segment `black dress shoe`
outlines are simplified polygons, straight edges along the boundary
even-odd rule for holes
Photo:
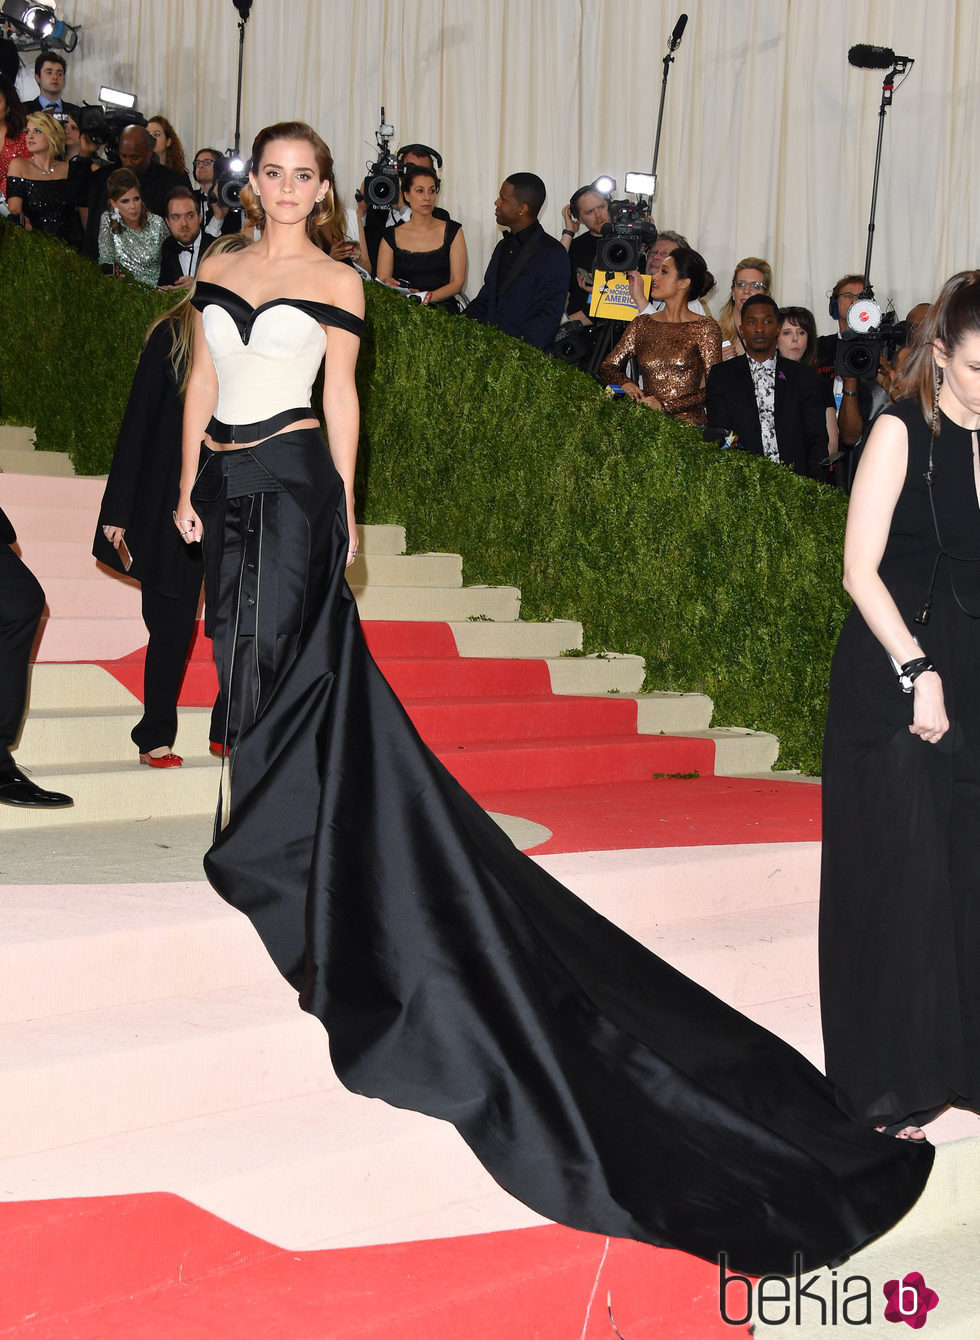
[[[45,790],[32,781],[17,768],[13,767],[0,772],[0,803],[14,806],[40,808],[64,808],[74,806],[73,798],[66,794]]]

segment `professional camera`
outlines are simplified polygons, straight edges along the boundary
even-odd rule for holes
[[[622,272],[644,269],[648,252],[657,240],[658,232],[650,217],[650,204],[644,199],[633,202],[624,199],[609,201],[610,221],[602,227],[602,238],[596,250],[595,271]]]
[[[375,162],[366,165],[368,170],[364,185],[364,192],[356,191],[355,198],[359,203],[366,198],[370,208],[387,210],[397,205],[400,197],[400,183],[398,167],[395,155],[389,150],[395,127],[385,122],[385,111],[382,106],[380,124],[375,136],[379,152]]]
[[[892,362],[898,349],[907,343],[913,332],[911,324],[905,321],[898,322],[893,309],[883,315],[869,287],[863,297],[852,304],[847,315],[848,329],[840,334],[835,365],[835,376],[874,379],[878,375],[880,361],[883,355],[888,362]]]
[[[209,198],[213,197],[221,207],[236,209],[240,207],[240,197],[242,189],[248,182],[248,173],[245,166],[240,159],[219,155],[215,162]]]
[[[100,104],[84,104],[79,111],[77,121],[80,133],[85,135],[104,148],[109,159],[117,164],[119,160],[119,140],[122,133],[128,126],[136,125],[147,126],[147,119],[135,110],[112,106],[107,109]]]

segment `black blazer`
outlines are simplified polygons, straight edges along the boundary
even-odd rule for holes
[[[161,252],[161,265],[158,283],[161,287],[173,284],[184,275],[180,263],[180,247],[173,235],[168,235],[163,242]],[[198,253],[198,268],[214,239],[208,235],[204,234],[202,229],[200,247]]]
[[[16,540],[16,534],[13,526],[6,515],[0,507],[0,543],[7,544],[13,544]]]
[[[828,456],[825,399],[817,377],[812,368],[777,355],[774,400],[775,429],[780,459],[800,475],[829,482],[828,469],[819,463]],[[746,354],[716,365],[710,370],[706,385],[706,439],[720,440],[732,429],[737,434],[740,448],[758,455],[763,455],[761,432],[753,381]]]
[[[25,113],[38,112],[44,110],[40,104],[40,97],[38,96],[22,104]],[[78,106],[62,99],[62,107],[65,114],[70,115],[77,120],[80,109]]]
[[[106,484],[93,546],[93,556],[117,571],[123,571],[118,554],[102,533],[102,525],[124,526],[133,563],[129,574],[165,596],[180,595],[185,563],[201,564],[200,544],[187,545],[179,535],[172,516],[179,495],[183,406],[170,357],[173,337],[170,322],[164,321],[153,330],[140,356]]]
[[[559,241],[547,234],[536,221],[528,230],[529,235],[516,258],[501,291],[496,291],[500,256],[506,240],[501,238],[491,257],[482,288],[465,310],[465,315],[481,321],[543,350],[551,346],[560,324],[569,290],[570,263],[568,254]]]

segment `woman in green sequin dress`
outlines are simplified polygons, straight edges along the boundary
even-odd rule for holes
[[[108,210],[102,216],[99,234],[99,260],[103,268],[110,267],[126,272],[140,283],[155,288],[159,279],[162,245],[168,234],[163,218],[150,213],[142,200],[138,178],[129,169],[120,169],[110,175],[107,185]]]

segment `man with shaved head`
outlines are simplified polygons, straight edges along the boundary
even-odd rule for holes
[[[89,190],[88,215],[83,252],[94,259],[98,260],[98,235],[101,216],[106,207],[106,184],[111,173],[119,166],[133,171],[139,180],[142,199],[150,212],[166,219],[168,195],[177,186],[191,187],[186,173],[178,173],[159,164],[153,156],[154,142],[146,127],[134,123],[123,130],[119,138],[118,161],[93,174]]]

